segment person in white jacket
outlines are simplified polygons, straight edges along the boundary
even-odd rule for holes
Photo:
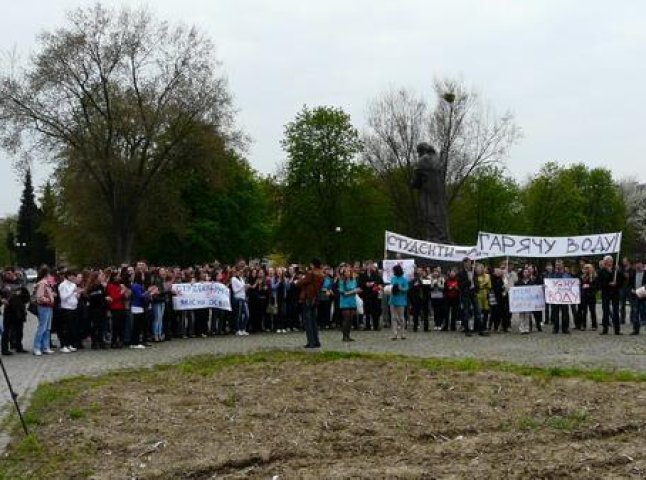
[[[247,299],[247,290],[249,287],[244,278],[242,271],[237,270],[232,278],[231,283],[233,298],[236,310],[237,319],[236,326],[237,331],[235,335],[242,336],[246,336],[250,334],[247,331],[247,326],[249,318],[249,313]]]
[[[65,274],[65,279],[58,287],[60,299],[60,306],[62,314],[61,323],[61,340],[62,348],[59,350],[63,353],[69,353],[77,351],[74,344],[78,342],[77,335],[78,335],[77,328],[78,303],[79,297],[82,291],[78,285],[78,277],[75,272],[67,271]]]

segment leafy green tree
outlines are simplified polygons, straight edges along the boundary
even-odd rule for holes
[[[626,217],[624,201],[620,190],[608,169],[591,169],[581,164],[568,167],[562,167],[555,163],[548,163],[541,170],[526,186],[523,192],[524,213],[528,228],[528,233],[538,235],[562,236],[593,233],[602,233],[621,230],[626,226]]]
[[[464,245],[473,245],[479,231],[515,233],[523,233],[524,226],[522,213],[523,209],[519,186],[513,178],[506,176],[503,170],[498,167],[487,167],[479,171],[466,180],[459,193],[452,204],[450,212],[451,229],[456,243]]]
[[[12,216],[0,219],[0,266],[7,266],[15,264],[15,238],[14,234],[16,221],[15,217]]]
[[[81,245],[87,252],[97,247],[108,248],[105,256],[115,262],[132,259],[139,222],[147,213],[144,206],[154,193],[159,180],[183,163],[184,157],[177,154],[193,133],[206,123],[233,141],[238,135],[231,129],[232,117],[226,82],[219,73],[212,42],[195,28],[182,25],[175,27],[156,19],[145,10],[113,10],[97,5],[72,11],[65,25],[39,36],[39,46],[26,68],[9,70],[0,75],[0,138],[2,145],[12,150],[20,149],[23,138],[42,149],[56,166],[64,208],[63,218],[65,225],[75,225],[75,215],[90,205],[94,219],[84,218],[85,226],[95,226],[104,238],[94,236]],[[87,187],[81,192],[65,191],[72,184],[76,189],[84,185],[76,180],[80,176]]]
[[[375,253],[375,244],[371,246],[372,238],[377,239],[383,249],[383,232],[385,221],[384,204],[375,185],[376,180],[367,169],[359,167],[355,162],[355,158],[362,148],[358,132],[353,126],[349,115],[339,108],[322,106],[312,109],[305,107],[285,128],[285,135],[282,144],[287,154],[287,161],[284,168],[280,206],[280,219],[278,231],[278,247],[283,251],[289,252],[294,260],[307,261],[313,257],[321,257],[330,262]]]
[[[186,265],[217,260],[230,263],[239,258],[260,257],[270,251],[271,225],[270,203],[264,183],[245,161],[233,155],[220,173],[218,185],[210,184],[208,178],[193,174],[184,179],[180,200],[181,206],[186,215],[186,220],[181,223],[181,228],[168,228],[159,230],[147,241],[143,239],[139,249],[140,255],[157,263]]]
[[[18,265],[26,267],[36,267],[43,263],[51,263],[52,259],[52,254],[51,250],[48,246],[48,240],[45,234],[41,231],[42,215],[41,211],[36,203],[34,190],[32,182],[31,170],[27,169],[25,175],[23,192],[19,209],[16,229],[15,242],[16,261]]]

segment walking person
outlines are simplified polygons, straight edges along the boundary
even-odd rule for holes
[[[401,265],[395,265],[393,269],[393,276],[391,279],[391,293],[389,302],[391,315],[391,324],[393,335],[392,340],[398,339],[405,340],[404,329],[405,320],[404,316],[404,312],[407,307],[408,301],[408,295],[409,285],[408,281],[404,276]]]

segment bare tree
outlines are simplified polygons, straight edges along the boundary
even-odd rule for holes
[[[145,10],[110,10],[98,4],[88,9],[78,9],[68,13],[68,22],[64,27],[39,35],[39,48],[23,71],[12,69],[0,79],[0,134],[5,148],[16,151],[31,144],[46,154],[58,169],[70,169],[83,175],[97,187],[111,230],[114,261],[129,259],[142,203],[159,177],[174,163],[183,161],[176,153],[198,125],[208,124],[223,134],[231,129],[230,99],[224,78],[219,75],[212,42],[193,27],[181,26],[172,27],[157,20]]]
[[[364,161],[379,173],[388,187],[398,217],[406,220],[401,223],[406,233],[415,234],[420,232],[419,223],[420,215],[415,192],[410,189],[408,183],[415,160],[415,147],[420,141],[430,140],[440,152],[441,158],[444,163],[443,176],[447,190],[439,193],[445,198],[448,206],[455,200],[466,180],[481,168],[502,163],[510,148],[519,138],[520,132],[510,112],[498,117],[492,108],[483,104],[476,92],[466,88],[462,82],[451,79],[439,79],[434,82],[435,107],[431,108],[427,102],[406,90],[390,91],[379,97],[370,104],[368,110],[368,128],[364,135],[365,146]]]
[[[420,234],[421,230],[418,222],[420,210],[416,192],[407,187],[413,172],[413,167],[416,161],[416,147],[424,138],[429,128],[428,106],[424,100],[409,91],[402,89],[387,91],[369,104],[368,111],[368,130],[363,134],[364,148],[363,161],[374,169],[381,178],[394,205],[396,218],[402,223],[398,227],[410,234]]]
[[[513,115],[509,112],[498,116],[490,105],[486,105],[481,101],[477,92],[466,88],[463,83],[453,79],[438,79],[433,83],[437,100],[429,131],[431,139],[441,150],[445,167],[444,177],[448,190],[448,204],[453,203],[465,181],[475,172],[484,167],[498,165],[503,161],[510,148],[520,137],[520,129],[515,123]]]

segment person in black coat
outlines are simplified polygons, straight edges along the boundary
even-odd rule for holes
[[[470,317],[473,317],[473,331],[477,333],[481,336],[488,336],[483,325],[482,326],[481,313],[476,296],[477,290],[474,278],[474,272],[472,268],[472,261],[467,256],[463,261],[463,267],[458,274],[457,279],[459,284],[460,294],[460,301],[462,312],[463,325],[466,336],[471,336],[471,330],[469,326]]]
[[[619,302],[620,298],[619,285],[619,273],[614,264],[614,260],[612,256],[606,256],[603,261],[603,265],[598,274],[598,282],[602,297],[602,308],[603,314],[602,325],[603,329],[601,333],[603,335],[608,334],[611,319],[612,320],[615,334],[620,336],[620,315]]]

